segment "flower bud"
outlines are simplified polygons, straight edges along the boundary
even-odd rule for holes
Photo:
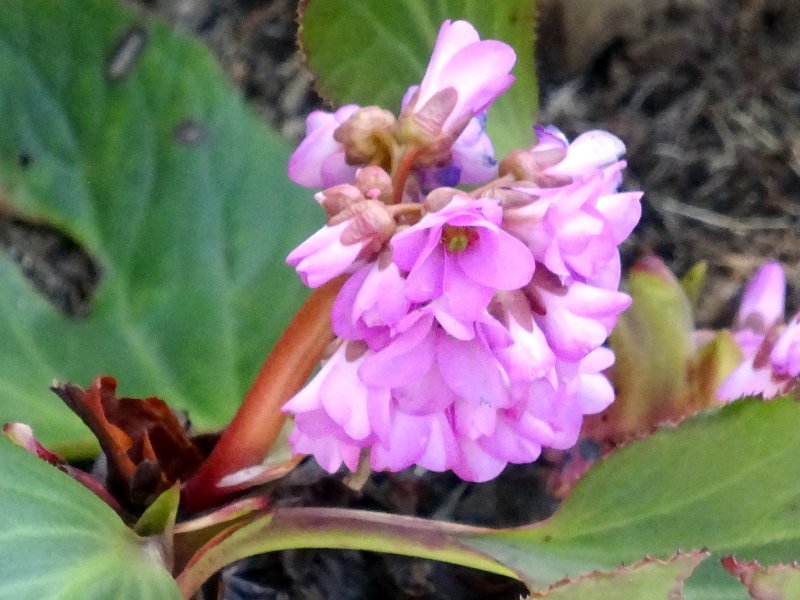
[[[445,187],[441,187],[435,189],[427,195],[424,201],[425,207],[431,212],[437,212],[449,204],[455,195],[463,195],[463,192],[455,188]]]
[[[376,251],[391,237],[395,229],[395,222],[385,205],[378,201],[372,200],[363,200],[352,205],[331,220],[329,225],[334,226],[345,221],[349,222],[341,236],[340,240],[343,245],[349,245],[369,241],[370,250]]]
[[[499,176],[512,175],[516,180],[533,182],[536,186],[546,188],[562,186],[571,183],[571,178],[567,176],[548,174],[545,169],[560,162],[566,155],[566,150],[561,148],[550,148],[538,151],[517,149],[511,152],[499,163]]]
[[[357,202],[365,200],[364,196],[357,186],[349,184],[339,184],[317,193],[314,197],[325,210],[331,219]]]
[[[355,180],[355,185],[361,192],[365,198],[376,200],[390,204],[393,192],[392,180],[390,175],[384,169],[373,165],[362,168],[357,172]]]
[[[395,116],[390,112],[375,106],[370,106],[358,110],[334,132],[334,139],[344,146],[346,161],[348,165],[364,165],[369,164],[388,165],[391,151],[390,145],[391,134],[395,124]]]

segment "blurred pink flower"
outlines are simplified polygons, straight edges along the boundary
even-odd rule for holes
[[[785,276],[780,263],[768,262],[758,270],[747,284],[734,326],[734,336],[744,356],[743,362],[723,381],[717,391],[717,398],[728,402],[747,395],[761,395],[766,399],[786,393],[800,386],[800,312],[787,325],[782,324],[784,316]]]

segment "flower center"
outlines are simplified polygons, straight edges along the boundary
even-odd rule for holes
[[[441,239],[447,250],[452,253],[459,253],[465,251],[477,238],[477,234],[473,228],[462,226],[452,226],[447,224],[443,226]]]

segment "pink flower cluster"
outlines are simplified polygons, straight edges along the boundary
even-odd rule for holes
[[[746,287],[734,326],[734,336],[744,356],[744,360],[726,379],[716,393],[720,400],[731,401],[744,396],[759,395],[768,398],[787,393],[800,388],[800,311],[788,323],[784,323],[785,276],[782,267],[777,262],[769,262],[759,269]]]
[[[444,23],[422,85],[409,91],[397,124],[384,114],[348,106],[330,115],[309,117],[309,133],[292,158],[289,169],[291,178],[310,187],[327,187],[315,197],[330,215],[329,223],[290,254],[287,260],[313,288],[344,273],[349,275],[334,304],[331,318],[337,346],[315,377],[285,405],[297,423],[290,440],[295,452],[312,454],[323,468],[334,473],[343,463],[352,470],[366,454],[373,469],[397,471],[415,464],[434,471],[451,470],[469,482],[493,479],[508,464],[535,461],[543,447],[568,448],[576,442],[584,415],[601,411],[613,401],[613,389],[602,372],[614,362],[613,352],[602,346],[630,298],[618,290],[620,273],[619,246],[639,219],[641,192],[619,193],[625,146],[612,134],[595,130],[570,143],[555,127],[537,129],[538,143],[495,164],[480,114],[510,83],[515,53],[502,42],[482,41],[468,22]],[[374,141],[390,135],[416,160],[412,169],[397,168]],[[436,186],[447,171],[459,173],[448,182],[485,184],[472,192]],[[364,123],[383,128],[381,137],[374,134]]]

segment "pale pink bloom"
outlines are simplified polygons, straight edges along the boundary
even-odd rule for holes
[[[286,261],[289,265],[294,266],[304,283],[310,287],[317,287],[352,268],[359,259],[368,259],[381,250],[384,242],[390,238],[395,226],[393,219],[381,202],[374,200],[364,200],[353,204],[330,220],[328,225],[319,230],[289,254]]]
[[[582,414],[596,414],[602,411],[612,403],[615,397],[614,389],[604,372],[614,364],[615,358],[614,352],[604,346],[594,350],[579,363],[578,376],[578,401]]]
[[[447,88],[454,88],[458,95],[456,103],[444,125],[444,131],[467,115],[474,116],[482,112],[495,98],[509,87],[514,79],[510,72],[517,58],[512,48],[503,42],[492,40],[481,41],[478,33],[472,25],[465,21],[445,21],[441,27],[425,74],[420,84],[414,110],[420,111],[430,99]]]
[[[295,454],[304,454],[313,455],[319,465],[330,474],[336,472],[343,464],[353,472],[357,469],[362,447],[342,433],[340,429],[322,409],[304,413],[296,414],[294,419],[295,427],[289,437],[289,442]]]
[[[550,188],[538,188],[527,185],[514,188],[531,196],[530,204],[507,210],[503,226],[527,244],[535,258],[563,280],[571,276],[587,282],[601,275],[610,263],[619,262],[617,246],[628,237],[641,216],[641,192],[615,193],[624,163],[615,164],[584,179],[574,181],[566,185]]]
[[[506,209],[503,226],[528,245],[534,257],[565,282],[569,276],[590,283],[606,281],[608,266],[619,262],[617,246],[628,237],[641,216],[641,192],[617,193],[625,163],[619,160],[626,149],[619,139],[605,131],[593,131],[580,136],[570,144],[562,133],[554,127],[537,128],[538,143],[526,152],[524,175],[528,181],[516,185],[513,189],[531,197],[530,203]],[[599,282],[600,287],[612,287]]]
[[[332,113],[318,110],[310,113],[306,121],[306,136],[289,159],[288,174],[291,180],[303,186],[313,188],[327,188],[337,184],[350,183],[355,179],[356,168],[346,164],[344,147],[333,138],[334,131],[361,107],[349,103]]]
[[[565,286],[561,285],[552,275],[539,269],[528,290],[541,307],[540,311],[534,312],[534,318],[557,357],[566,361],[578,361],[603,344],[616,323],[617,318],[631,303],[631,297],[621,292],[596,287],[580,282],[573,282]]]
[[[492,199],[475,200],[457,196],[444,209],[426,214],[419,223],[395,235],[391,242],[394,261],[402,271],[407,272],[406,296],[414,302],[428,302],[443,296],[447,301],[448,309],[456,319],[476,319],[486,307],[495,291],[518,289],[529,282],[534,270],[534,262],[529,250],[520,242],[499,228],[503,213],[498,202]]]
[[[443,471],[449,468],[457,456],[458,449],[454,432],[446,414],[442,412],[420,415],[408,414],[395,409],[392,414],[392,428],[388,439],[374,444],[371,449],[370,458],[372,469],[398,471],[415,464],[433,471]]]
[[[362,267],[349,278],[340,291],[334,303],[331,318],[334,333],[341,338],[349,340],[364,340],[375,351],[387,345],[391,333],[390,329],[398,324],[409,312],[412,303],[405,297],[405,280],[394,263],[386,260],[386,264],[380,259]]]
[[[536,126],[537,143],[530,151],[536,151],[557,149],[563,154],[561,159],[543,169],[544,174],[568,177],[572,179],[584,177],[593,171],[607,167],[617,162],[625,153],[626,149],[624,144],[619,138],[608,132],[600,130],[594,130],[583,133],[570,143],[564,134],[557,128],[551,125],[544,127]]]
[[[324,226],[291,252],[285,261],[296,269],[304,284],[312,288],[316,288],[348,270],[354,263],[365,246],[369,243],[368,239],[357,243],[343,244],[341,240],[342,235],[349,225],[347,220],[336,225],[330,226]]]
[[[554,372],[547,376],[535,380],[517,394],[518,398],[516,403],[506,409],[498,411],[492,436],[486,436],[477,440],[481,448],[488,454],[503,462],[522,463],[535,461],[544,446],[562,449],[570,447],[577,441],[582,421],[582,414],[573,385],[558,382]]]
[[[761,395],[765,398],[771,398],[780,393],[781,387],[778,382],[773,380],[772,372],[768,364],[755,365],[755,357],[748,357],[725,379],[718,389],[716,395],[719,400],[726,401],[732,401],[745,396],[756,395]]]
[[[505,369],[512,384],[520,382],[527,384],[549,372],[555,364],[556,358],[543,333],[533,318],[530,303],[524,292],[517,290],[508,292],[498,292],[489,309],[492,315],[498,318],[507,328],[512,343],[506,345],[496,344],[495,353]]]
[[[365,385],[358,376],[358,369],[368,355],[368,351],[355,358],[350,358],[347,353],[354,350],[343,343],[306,386],[285,404],[282,411],[294,413],[295,428],[289,440],[295,452],[314,455],[320,465],[329,472],[335,472],[343,462],[352,470],[356,469],[360,450],[372,444],[379,437],[386,435],[389,429],[386,419],[390,401],[389,389],[385,387],[373,388]]]

